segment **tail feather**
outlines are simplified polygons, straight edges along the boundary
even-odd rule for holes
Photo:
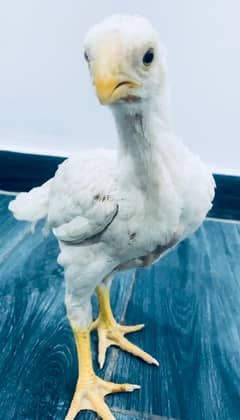
[[[16,219],[25,221],[36,222],[41,219],[46,218],[48,211],[48,207],[50,191],[50,188],[52,180],[51,179],[40,187],[33,188],[32,190],[28,192],[19,193],[15,199],[9,203],[9,209],[13,214]]]

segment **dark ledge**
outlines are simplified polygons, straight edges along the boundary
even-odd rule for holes
[[[19,192],[20,191],[28,191],[32,188],[40,185],[53,176],[59,164],[62,163],[65,158],[61,157],[38,155],[4,151],[0,151],[0,190]],[[215,199],[213,207],[208,216],[210,217],[236,220],[240,220],[240,177],[218,174],[214,174],[217,186]]]

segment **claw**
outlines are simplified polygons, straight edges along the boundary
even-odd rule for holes
[[[121,349],[126,351],[140,358],[146,362],[150,364],[155,364],[153,365],[159,366],[159,362],[154,358],[146,352],[141,349],[137,346],[132,343],[122,335],[118,334],[115,337],[116,343]],[[112,341],[114,345],[114,338]]]
[[[91,376],[78,384],[69,410],[64,420],[74,420],[77,414],[82,410],[91,410],[95,412],[104,420],[115,420],[115,418],[111,412],[107,404],[105,403],[104,398],[107,394],[122,392],[132,392],[135,390],[141,388],[137,385],[125,384],[116,384],[111,382],[107,382],[94,375],[94,378],[91,374]]]
[[[123,326],[125,325],[120,326],[120,330],[125,334],[126,334],[139,331],[143,329],[145,325],[143,324],[137,324],[139,325],[127,326]]]
[[[116,321],[106,323],[98,317],[97,323],[95,320],[95,327],[98,331],[98,359],[99,367],[102,369],[104,365],[106,356],[107,349],[111,346],[115,346],[119,347],[123,350],[128,352],[140,358],[146,362],[153,365],[160,366],[157,360],[124,337],[124,335],[130,333],[141,330],[144,326],[144,324],[141,324],[133,326],[122,326],[116,323]]]
[[[124,337],[126,334],[142,330],[145,324],[141,324],[130,326],[119,325],[114,318],[111,309],[110,302],[109,289],[103,286],[96,287],[96,292],[98,297],[99,305],[99,315],[97,319],[93,322],[91,326],[91,330],[97,329],[98,333],[98,348],[99,346],[98,355],[98,362],[101,369],[104,365],[107,350],[111,345],[117,346],[126,351],[140,358],[146,362],[153,365],[160,366],[157,360],[141,349],[137,346],[131,343],[128,339]]]
[[[104,399],[105,396],[112,393],[123,392],[131,392],[140,387],[138,385],[126,384],[117,384],[105,381],[97,376],[96,375],[93,369],[91,357],[90,334],[90,329],[84,330],[80,330],[72,325],[74,335],[76,344],[79,363],[79,377],[71,404],[65,420],[74,420],[78,413],[83,410],[90,410],[94,411],[104,420],[114,420],[115,418],[111,412]]]

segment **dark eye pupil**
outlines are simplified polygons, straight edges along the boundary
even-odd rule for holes
[[[89,62],[89,58],[86,52],[84,52],[84,57],[87,62]]]
[[[149,49],[151,50],[149,50],[144,54],[143,58],[143,62],[146,66],[147,65],[151,64],[154,58],[154,54],[153,50]]]

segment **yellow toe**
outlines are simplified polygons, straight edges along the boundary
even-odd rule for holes
[[[95,375],[87,378],[83,381],[82,380],[78,382],[74,396],[70,407],[65,420],[74,420],[76,416],[80,411],[85,410],[91,410],[95,412],[104,420],[113,420],[115,419],[104,399],[105,396],[112,393],[125,392],[131,392],[135,390],[141,388],[137,385],[125,384],[117,384],[110,382],[104,381]]]
[[[122,326],[116,323],[115,321],[110,324],[108,322],[107,326],[102,320],[98,320],[98,324],[95,324],[98,332],[98,360],[100,368],[104,366],[106,355],[107,349],[111,346],[116,346],[127,352],[128,352],[140,358],[146,362],[153,365],[159,366],[158,361],[150,355],[132,343],[123,335],[140,330],[145,326],[142,324],[135,326]]]
[[[111,308],[110,301],[109,289],[103,285],[96,288],[97,295],[99,304],[99,315],[96,321],[92,322],[91,329],[97,329],[98,333],[98,345],[99,349],[98,356],[98,360],[100,368],[102,368],[104,364],[108,347],[113,345],[119,347],[124,350],[140,358],[146,362],[153,365],[159,366],[158,361],[150,355],[142,350],[137,346],[133,344],[127,339],[125,338],[125,334],[135,332],[141,330],[144,326],[144,324],[140,324],[132,326],[123,326],[118,324],[114,318]]]
[[[145,325],[143,324],[137,324],[139,325],[127,326],[122,325],[121,328],[120,328],[123,333],[126,334],[139,331],[143,329]]]
[[[91,353],[90,332],[90,328],[84,330],[78,328],[72,324],[71,325],[73,330],[77,351],[79,366],[79,376],[73,398],[68,412],[66,416],[65,420],[74,420],[78,413],[83,410],[91,410],[95,412],[104,420],[114,420],[115,418],[111,412],[104,399],[106,395],[119,392],[131,392],[140,387],[136,385],[124,384],[117,384],[104,381],[96,375],[93,369]]]

